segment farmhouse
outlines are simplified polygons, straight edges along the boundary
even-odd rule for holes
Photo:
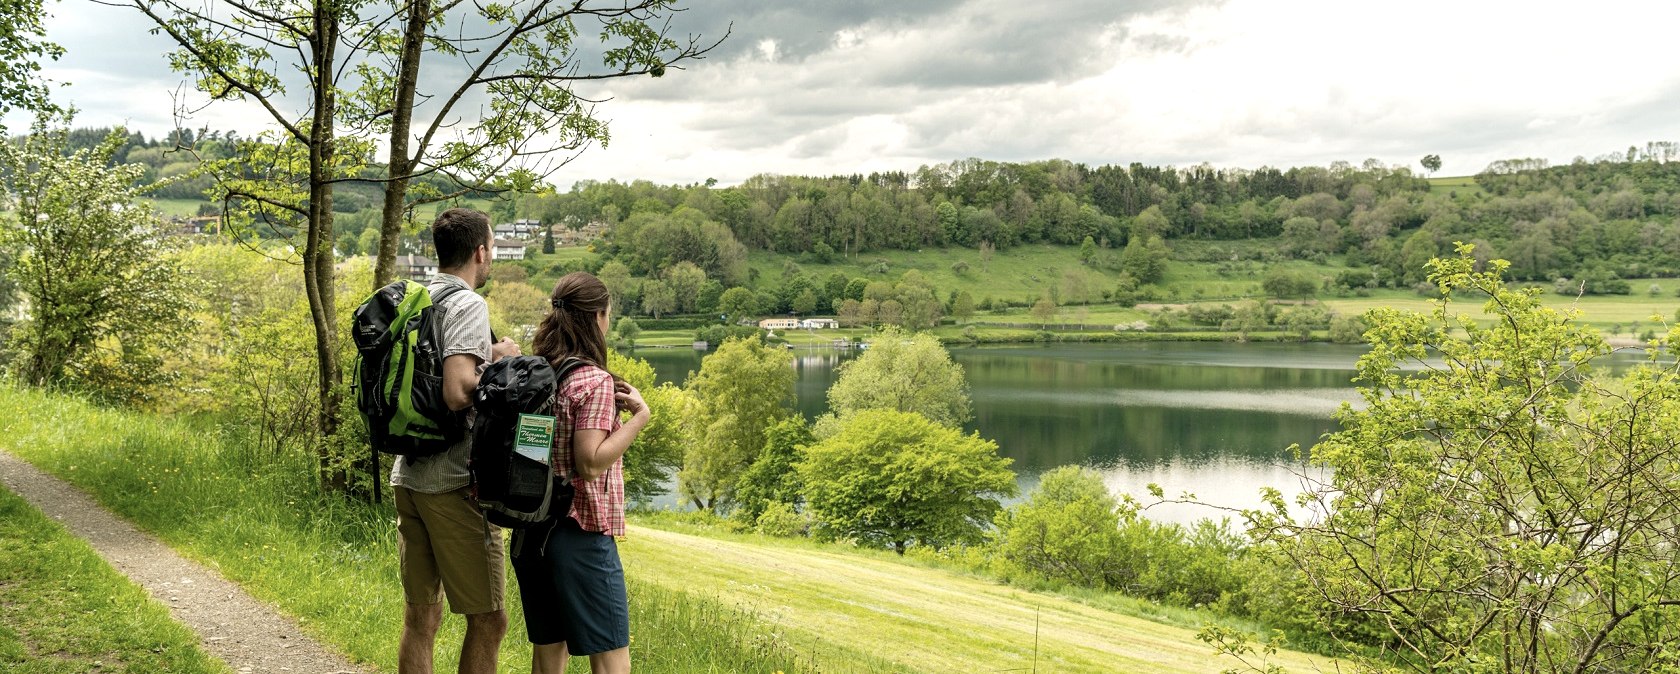
[[[402,255],[395,258],[396,272],[416,280],[422,280],[436,273],[438,269],[436,262],[429,258],[415,255]]]
[[[526,244],[522,241],[497,238],[493,246],[493,260],[524,260],[526,255]]]

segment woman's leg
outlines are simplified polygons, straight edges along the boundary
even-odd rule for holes
[[[565,642],[552,644],[534,645],[533,650],[532,670],[533,674],[563,674],[567,667],[569,656]]]
[[[630,674],[630,657],[628,647],[589,656],[592,674]]]

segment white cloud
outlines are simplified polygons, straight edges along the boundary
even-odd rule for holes
[[[765,23],[736,25],[746,43],[663,78],[611,82],[589,95],[614,97],[600,109],[611,120],[614,139],[555,174],[557,182],[611,178],[690,183],[713,177],[730,184],[758,173],[831,174],[891,170],[973,156],[1006,160],[1065,158],[1094,164],[1133,162],[1238,166],[1319,164],[1369,158],[1411,166],[1426,152],[1443,156],[1443,174],[1473,173],[1495,159],[1533,155],[1559,162],[1677,136],[1672,110],[1680,101],[1680,67],[1650,30],[1680,20],[1680,4],[1655,2],[1600,4],[1549,2],[1376,2],[1244,0],[1165,7],[1097,1],[1046,6],[1002,0],[970,0],[917,13],[908,6],[870,16],[823,15],[825,23],[806,25],[796,7],[753,16]],[[83,124],[132,123],[154,135],[168,127],[169,92],[180,80],[168,72],[159,47],[127,14],[89,3],[65,8],[51,29],[72,51],[51,74],[76,83],[69,97],[84,109]],[[198,121],[250,131],[261,117],[221,104]],[[715,11],[715,5],[695,5],[689,13]]]

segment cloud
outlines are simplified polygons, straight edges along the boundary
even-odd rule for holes
[[[1669,3],[1372,2],[1229,0],[1224,2],[943,0],[883,2],[717,0],[693,4],[669,24],[673,35],[731,36],[707,58],[658,78],[611,80],[579,88],[585,96],[611,98],[598,111],[612,122],[613,142],[591,150],[553,177],[562,185],[581,178],[640,178],[685,184],[715,177],[727,184],[761,173],[829,174],[901,169],[972,156],[1011,161],[1062,158],[1080,162],[1291,166],[1368,158],[1411,166],[1425,153],[1441,154],[1446,175],[1473,173],[1495,159],[1537,155],[1558,162],[1676,136],[1672,112],[1680,101],[1680,69],[1662,40],[1638,38],[1638,28],[1680,21],[1680,5]],[[70,52],[50,73],[75,84],[65,93],[83,109],[82,124],[130,121],[154,136],[168,127],[168,91],[180,83],[162,57],[168,40],[147,35],[131,12],[88,4],[64,5],[49,27]],[[204,119],[248,132],[262,117],[219,104]]]

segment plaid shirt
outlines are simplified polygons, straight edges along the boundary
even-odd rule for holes
[[[604,370],[592,365],[584,365],[573,371],[557,389],[553,409],[557,421],[552,464],[558,477],[571,479],[575,492],[569,515],[578,522],[582,529],[617,536],[625,535],[625,500],[622,457],[615,461],[607,471],[594,481],[570,476],[575,472],[572,438],[576,430],[591,429],[613,432],[619,428],[613,377]]]

